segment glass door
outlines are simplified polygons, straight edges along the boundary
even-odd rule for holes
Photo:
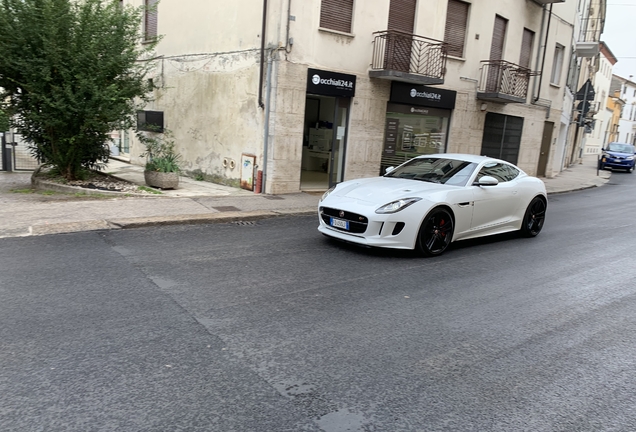
[[[345,155],[349,110],[350,98],[337,98],[334,120],[334,131],[331,149],[329,173],[329,188],[343,181]]]

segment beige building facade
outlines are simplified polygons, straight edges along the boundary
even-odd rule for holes
[[[492,0],[469,1],[447,0],[241,0],[230,2],[191,0],[187,8],[175,0],[163,0],[144,22],[150,37],[162,35],[153,60],[156,66],[152,79],[156,87],[154,101],[145,108],[151,115],[159,114],[164,127],[172,132],[187,175],[273,194],[325,189],[343,180],[379,175],[385,168],[422,153],[459,152],[490,155],[513,161],[530,175],[553,176],[568,69],[568,55],[572,50],[576,1]],[[141,145],[131,135],[123,156],[142,165]],[[142,6],[142,0],[124,0],[125,5]]]

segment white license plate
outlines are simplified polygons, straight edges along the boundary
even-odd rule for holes
[[[331,226],[338,228],[343,228],[341,229],[349,230],[349,225],[348,221],[332,218],[331,219]]]

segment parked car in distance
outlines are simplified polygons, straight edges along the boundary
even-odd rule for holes
[[[608,144],[606,148],[604,148],[600,159],[598,163],[598,168],[601,170],[608,168],[613,169],[622,169],[629,173],[633,173],[635,166],[636,150],[635,146],[627,143],[612,142]]]
[[[417,250],[426,256],[442,255],[451,242],[519,230],[523,236],[532,237],[538,235],[544,224],[547,206],[547,195],[544,183],[539,179],[528,175],[511,163],[489,157],[465,154],[435,154],[416,157],[393,169],[389,168],[384,176],[345,181],[328,190],[321,198],[318,210],[320,232],[329,237],[366,246]]]

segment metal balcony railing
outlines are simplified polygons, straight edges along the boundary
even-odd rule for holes
[[[447,55],[446,50],[446,43],[416,35],[396,30],[387,30],[374,33],[374,43],[372,64],[371,68],[375,71],[383,70],[416,75],[430,78],[435,82],[443,83],[443,79],[445,72]]]
[[[506,99],[508,97],[513,99],[510,101],[524,102],[527,97],[530,76],[534,74],[529,69],[503,60],[488,60],[481,62],[479,88],[479,93],[492,95],[496,98]]]
[[[578,37],[576,42],[599,42],[603,27],[603,18],[588,18],[581,21],[581,25]]]

